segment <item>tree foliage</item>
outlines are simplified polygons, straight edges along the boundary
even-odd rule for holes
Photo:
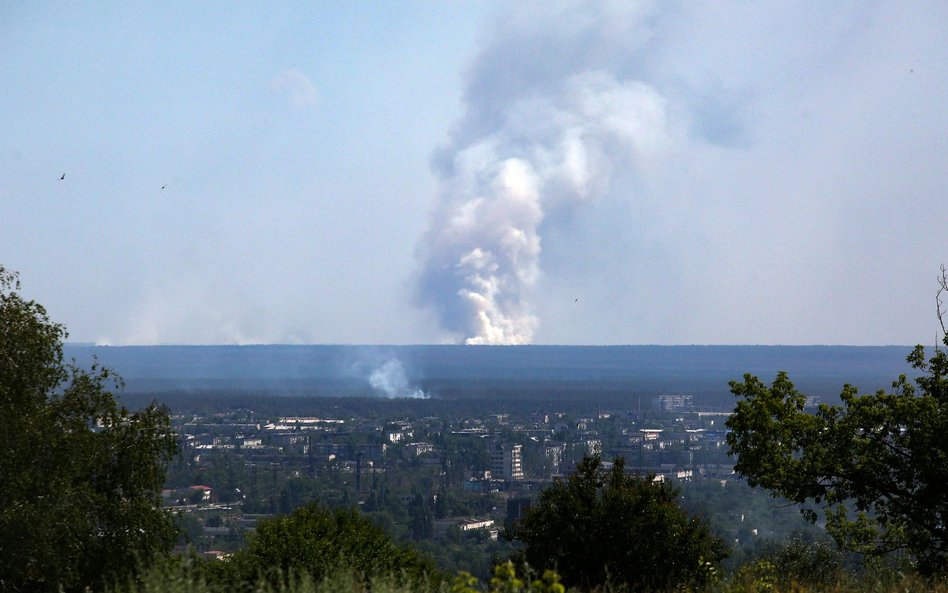
[[[418,540],[429,539],[433,536],[433,515],[427,502],[420,494],[416,493],[411,500],[408,510],[410,519],[409,526],[412,539]]]
[[[288,515],[281,516],[261,522],[250,537],[247,547],[237,552],[225,562],[220,562],[211,567],[210,579],[224,591],[254,590],[259,578],[278,588],[286,579],[306,574],[317,582],[341,569],[352,570],[362,575],[367,581],[377,577],[391,577],[402,578],[407,582],[421,582],[437,575],[432,562],[411,548],[398,545],[368,519],[353,509],[330,510],[317,504],[310,504]]]
[[[769,386],[748,373],[742,382],[730,382],[732,392],[741,399],[728,422],[730,452],[737,457],[736,471],[747,478],[750,485],[763,487],[796,503],[811,503],[824,507],[828,530],[842,547],[873,556],[897,552],[907,553],[924,575],[948,574],[948,399],[948,351],[937,346],[929,360],[923,347],[918,345],[906,359],[921,374],[912,382],[903,375],[893,382],[891,390],[864,395],[847,383],[841,394],[842,406],[821,405],[815,414],[805,413],[805,395],[797,391],[784,371]],[[942,320],[941,295],[948,288],[943,267],[938,296],[938,317]],[[803,511],[812,522],[817,518],[815,510]],[[948,335],[942,341],[948,348]]]
[[[512,535],[525,543],[524,558],[532,567],[557,569],[567,586],[579,586],[585,589],[607,585],[628,590],[667,590],[686,585],[701,585],[709,580],[716,565],[726,555],[723,543],[712,535],[706,523],[685,513],[678,504],[676,490],[666,483],[653,481],[652,476],[626,475],[622,458],[615,459],[610,470],[605,469],[599,455],[584,457],[573,474],[565,480],[558,480],[540,494],[537,504],[531,507]]]
[[[20,295],[18,277],[0,266],[0,591],[76,591],[122,574],[161,551],[170,550],[176,535],[170,516],[160,509],[159,494],[167,465],[176,448],[167,409],[154,405],[133,413],[118,405],[109,387],[120,384],[109,370],[94,366],[88,371],[63,362],[62,343],[68,334],[62,325],[50,321],[43,306]]]

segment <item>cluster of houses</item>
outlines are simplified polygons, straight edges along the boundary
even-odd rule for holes
[[[220,457],[211,453],[224,452],[247,466],[297,476],[314,476],[327,467],[350,474],[354,478],[355,503],[361,503],[365,480],[379,472],[396,473],[403,467],[430,467],[430,473],[444,489],[449,460],[463,448],[483,450],[481,465],[467,467],[462,482],[448,485],[462,494],[492,494],[507,500],[507,508],[496,508],[490,517],[453,517],[435,522],[435,537],[443,536],[453,524],[463,533],[483,529],[491,537],[496,537],[500,523],[514,521],[529,505],[529,500],[556,477],[568,474],[583,455],[599,453],[606,461],[622,455],[627,470],[654,475],[656,480],[688,480],[700,475],[727,480],[734,470],[726,455],[726,413],[695,410],[690,395],[670,395],[659,398],[656,409],[644,414],[639,411],[600,412],[582,418],[555,411],[522,415],[488,414],[481,418],[432,418],[371,420],[360,418],[330,418],[310,416],[259,417],[250,410],[201,417],[175,418],[176,429],[187,461],[199,467]],[[192,484],[162,492],[165,504],[185,511],[239,508],[246,494],[237,487],[225,497],[216,495],[211,484]]]

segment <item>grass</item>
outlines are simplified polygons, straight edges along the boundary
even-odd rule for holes
[[[439,585],[409,584],[393,575],[370,578],[342,567],[319,581],[304,573],[289,576],[274,586],[262,580],[255,583],[246,583],[242,590],[226,589],[226,593],[565,593],[554,572],[548,571],[540,578],[534,580],[517,578],[511,565],[499,565],[490,583],[482,583],[465,572]],[[743,570],[725,578],[702,590],[683,590],[675,593],[948,593],[948,581],[929,581],[917,575],[887,572],[857,577],[842,575],[834,582],[806,583],[779,580],[772,572]],[[134,581],[110,588],[108,593],[224,593],[224,589],[208,582],[206,566],[202,561],[194,559],[178,559],[161,562],[142,574]],[[620,593],[623,587],[607,585],[600,590],[584,593]]]

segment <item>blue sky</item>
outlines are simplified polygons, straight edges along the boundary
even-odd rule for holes
[[[431,3],[5,3],[0,16],[0,263],[20,272],[25,292],[69,328],[72,340],[105,343],[656,343],[911,344],[935,339],[934,293],[938,265],[947,261],[948,133],[948,8],[940,2],[736,3]]]

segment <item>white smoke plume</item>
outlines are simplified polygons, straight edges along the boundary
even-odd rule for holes
[[[398,359],[392,358],[373,370],[368,377],[368,381],[373,388],[383,393],[387,398],[401,398],[426,399],[430,396],[421,389],[410,385],[404,367]]]
[[[609,3],[564,3],[553,8],[546,1],[508,19],[478,56],[467,84],[465,115],[453,131],[451,144],[436,157],[440,180],[439,194],[430,225],[419,247],[421,268],[418,285],[419,302],[435,311],[443,328],[467,344],[530,344],[539,323],[531,303],[531,293],[541,271],[542,224],[550,209],[597,199],[609,190],[615,171],[640,168],[669,142],[665,100],[657,91],[628,72],[642,18],[641,11],[612,9]]]

